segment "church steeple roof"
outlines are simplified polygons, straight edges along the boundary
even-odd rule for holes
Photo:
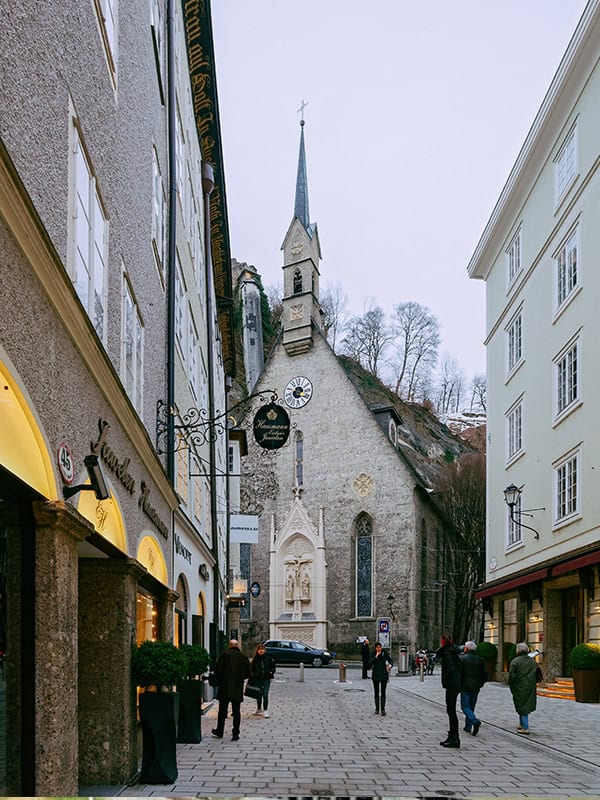
[[[300,144],[296,185],[295,204],[294,216],[299,219],[305,229],[309,233],[310,225],[308,191],[306,161],[304,138],[304,126],[305,122],[303,118],[300,122],[301,130]]]

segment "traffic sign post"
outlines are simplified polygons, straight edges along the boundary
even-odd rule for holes
[[[391,649],[391,627],[389,618],[378,618],[377,621],[378,641],[383,645],[381,646],[389,652]]]

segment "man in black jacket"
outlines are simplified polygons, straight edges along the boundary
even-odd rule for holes
[[[461,689],[462,673],[462,663],[456,648],[449,633],[441,635],[441,645],[436,654],[436,659],[441,662],[441,681],[445,691],[446,709],[449,722],[449,729],[447,738],[439,745],[450,748],[460,748],[460,742],[458,728],[458,719],[456,711],[456,702]]]
[[[479,692],[486,680],[487,676],[485,664],[482,658],[475,654],[476,644],[472,641],[467,641],[464,646],[464,651],[461,657],[462,665],[461,709],[465,716],[464,731],[472,733],[473,737],[477,735],[482,722],[475,716],[475,708]]]
[[[241,653],[237,639],[230,639],[229,648],[221,653],[216,663],[215,674],[218,690],[219,707],[217,721],[217,727],[210,732],[216,738],[223,738],[225,721],[227,717],[229,702],[232,707],[232,741],[239,740],[241,713],[240,707],[243,700],[244,683],[250,676],[250,662],[247,656]]]

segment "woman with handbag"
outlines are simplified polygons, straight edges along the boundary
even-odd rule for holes
[[[266,653],[265,644],[261,643],[257,647],[254,656],[251,661],[251,675],[249,683],[260,686],[261,690],[261,696],[257,698],[257,707],[253,715],[262,715],[266,718],[270,717],[270,713],[268,710],[268,702],[270,683],[275,674],[276,664],[274,659]]]

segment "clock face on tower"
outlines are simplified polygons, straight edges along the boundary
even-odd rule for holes
[[[309,379],[303,376],[298,376],[291,379],[287,385],[284,392],[284,399],[287,405],[291,408],[300,408],[307,404],[312,397],[313,389],[312,384]]]

